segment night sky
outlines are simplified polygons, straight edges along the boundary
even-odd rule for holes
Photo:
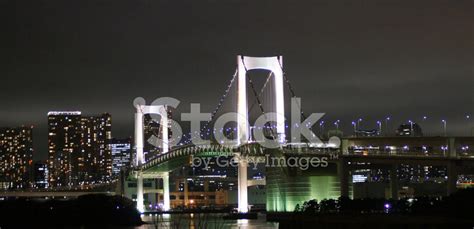
[[[124,137],[133,135],[133,98],[140,96],[150,102],[157,97],[170,96],[181,100],[183,110],[189,110],[189,102],[200,102],[204,111],[212,111],[236,68],[236,55],[264,56],[283,55],[285,70],[298,96],[302,97],[305,113],[324,112],[329,123],[341,118],[343,129],[350,130],[350,121],[362,116],[364,128],[375,128],[375,121],[390,115],[394,120],[394,126],[409,119],[418,120],[425,114],[429,119],[421,126],[431,134],[441,134],[441,119],[448,119],[448,133],[458,135],[467,134],[465,114],[474,114],[474,0],[447,1],[426,0],[414,1],[372,0],[360,1],[322,1],[232,0],[125,0],[80,0],[74,1],[44,0],[0,0],[0,105],[0,126],[35,125],[35,159],[44,159],[47,152],[47,112],[51,110],[79,110],[86,114],[109,112],[113,116],[113,137]]]

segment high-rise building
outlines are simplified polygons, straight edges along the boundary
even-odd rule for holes
[[[81,150],[78,161],[79,175],[79,181],[83,183],[89,183],[102,182],[110,180],[112,176],[112,157],[110,144],[112,139],[111,132],[111,116],[108,114],[103,114],[96,116],[81,117]]]
[[[111,117],[108,113],[96,116],[82,116],[80,111],[74,111],[72,112],[49,112],[48,116],[49,134],[48,138],[49,144],[49,156],[48,165],[50,186],[61,186],[87,184],[106,181],[110,179],[112,174],[112,161],[110,144],[111,138]]]
[[[0,189],[17,189],[29,187],[31,179],[30,180],[30,175],[32,163],[33,151],[33,142],[32,135],[33,127],[18,127],[16,128],[0,128]]]
[[[126,170],[130,168],[131,158],[131,152],[132,154],[131,147],[131,138],[123,139],[114,139],[116,138],[112,139],[111,147],[112,155],[112,173],[114,177],[117,177],[120,173],[121,170]]]
[[[48,188],[49,186],[48,177],[49,173],[48,164],[45,162],[35,162],[34,164],[34,168],[33,175],[34,179],[33,180],[34,184],[33,184],[35,188],[40,189]]]
[[[63,186],[72,185],[78,182],[77,176],[78,172],[78,164],[81,141],[81,112],[77,111],[73,111],[71,112],[49,112],[48,115],[48,160],[49,178],[50,186]]]

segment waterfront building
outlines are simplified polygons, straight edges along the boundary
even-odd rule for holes
[[[115,178],[119,175],[121,170],[122,170],[126,171],[130,169],[131,163],[131,146],[132,142],[131,138],[121,139],[117,139],[113,138],[111,142],[112,162],[112,174]]]
[[[63,112],[58,112],[54,111],[48,113],[48,158],[49,180],[50,185],[54,187],[57,186],[64,186],[71,185],[75,182],[77,182],[78,164],[78,156],[80,152],[80,130],[81,112],[77,111]]]
[[[0,128],[0,189],[20,189],[29,187],[31,179],[30,174],[31,174],[33,153],[33,126],[25,127],[10,128]]]
[[[44,189],[49,187],[49,184],[48,180],[49,174],[48,163],[39,161],[34,163],[33,178],[33,184],[34,188],[39,189]]]
[[[56,187],[105,182],[111,179],[112,173],[112,160],[110,144],[111,138],[111,116],[107,113],[95,116],[82,116],[80,111],[54,111],[48,113],[48,136],[49,152],[48,165],[50,186]]]
[[[105,182],[110,180],[112,176],[112,163],[111,142],[112,138],[111,129],[111,115],[107,113],[95,116],[85,116],[81,117],[81,138],[80,153],[78,162],[79,172],[78,177],[81,184],[89,184]]]

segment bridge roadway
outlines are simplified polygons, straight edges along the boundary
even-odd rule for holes
[[[7,192],[0,192],[0,197],[6,198],[15,197],[36,198],[76,198],[83,195],[94,194],[98,194],[115,195],[115,192],[105,192],[83,191],[61,191],[57,192],[51,191],[9,191]]]
[[[343,152],[338,148],[319,148],[287,146],[277,149],[265,149],[258,144],[253,143],[234,148],[217,145],[197,146],[185,146],[177,148],[153,158],[144,164],[139,168],[143,178],[156,178],[184,165],[191,163],[192,156],[203,157],[222,156],[233,157],[246,156],[264,158],[268,155],[288,157],[292,156],[299,157],[328,157],[328,162],[337,165],[337,172],[340,182],[341,196],[349,196],[350,171],[358,169],[383,168],[390,170],[391,192],[393,198],[398,198],[398,181],[396,173],[396,167],[401,164],[443,166],[447,167],[448,176],[447,187],[447,194],[450,194],[456,190],[457,175],[463,173],[474,174],[474,156],[459,156],[455,154],[428,154],[413,152],[393,153],[389,153],[382,151],[373,151],[368,154],[363,154]],[[242,178],[247,176],[241,173],[246,171],[246,164],[239,163],[239,189],[245,190],[249,186],[252,181]],[[246,199],[246,195],[242,194],[239,198]]]
[[[154,157],[144,164],[140,168],[145,175],[159,174],[161,172],[168,172],[183,165],[191,163],[191,156],[201,157],[236,156],[242,155],[265,158],[266,155],[297,156],[300,157],[304,156],[317,157],[329,157],[330,161],[347,161],[351,167],[375,165],[413,164],[420,165],[438,165],[443,166],[453,162],[458,166],[463,167],[472,167],[474,163],[474,156],[467,156],[435,154],[425,154],[416,152],[388,153],[383,151],[367,154],[361,154],[345,152],[343,154],[340,149],[332,148],[312,148],[308,147],[302,148],[284,147],[280,149],[265,149],[257,144],[250,144],[237,148],[227,147],[217,145],[195,146],[196,145],[180,147]]]

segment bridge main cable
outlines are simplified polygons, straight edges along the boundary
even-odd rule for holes
[[[273,72],[270,72],[268,76],[258,95],[260,97],[263,93],[267,85],[270,80],[272,75],[273,75]],[[257,102],[257,100],[255,100],[252,104],[248,110],[249,110],[249,111],[253,109],[253,108]]]
[[[285,72],[283,67],[280,61],[279,60],[279,64],[282,71],[285,82],[286,83],[293,99],[294,98],[296,97],[296,94],[290,82],[290,81],[286,75],[286,72]],[[301,111],[301,116],[302,114],[303,119],[306,119],[306,116],[303,111],[301,107],[301,104],[297,104]]]
[[[209,121],[207,121],[201,130],[201,133],[203,132],[202,131],[207,129],[209,125],[214,119],[217,113],[223,105],[224,101],[228,95],[233,84],[238,73],[238,69],[236,69],[234,74],[227,87],[224,93],[219,100],[219,101],[216,107],[211,114]],[[203,137],[202,134],[201,134],[201,137]]]

